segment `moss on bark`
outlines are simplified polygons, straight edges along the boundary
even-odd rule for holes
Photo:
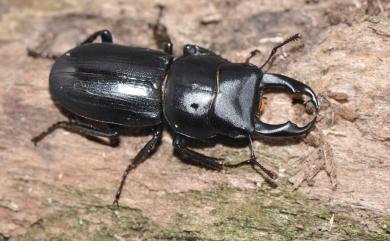
[[[386,240],[389,229],[389,217],[382,217],[378,219],[378,226],[380,231],[367,228],[362,222],[345,213],[339,214],[326,207],[304,197],[297,193],[282,189],[274,190],[261,190],[257,191],[241,190],[228,185],[217,185],[213,191],[193,191],[177,193],[170,193],[160,196],[164,201],[176,204],[179,210],[174,217],[170,225],[160,225],[149,218],[139,209],[123,207],[115,211],[111,206],[91,204],[87,200],[78,206],[69,206],[61,207],[58,211],[40,219],[29,228],[26,233],[15,238],[15,240],[232,240],[236,241],[245,240]],[[101,193],[101,190],[87,190],[88,195]],[[207,210],[197,213],[189,210]],[[74,190],[73,194],[82,193]]]

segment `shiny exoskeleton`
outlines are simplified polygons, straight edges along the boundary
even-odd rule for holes
[[[67,52],[55,61],[50,74],[50,94],[57,104],[71,114],[69,121],[57,122],[46,131],[32,139],[35,144],[57,128],[63,128],[90,136],[109,137],[113,146],[117,145],[121,129],[136,127],[154,127],[153,137],[137,155],[125,171],[116,195],[114,203],[118,203],[127,174],[145,160],[161,140],[163,125],[166,122],[173,132],[174,137],[173,144],[178,154],[188,157],[194,162],[210,168],[219,170],[225,167],[235,167],[244,164],[258,165],[269,177],[276,177],[273,173],[265,168],[258,162],[252,149],[252,137],[257,135],[278,136],[295,136],[307,133],[314,126],[315,118],[303,128],[289,122],[279,125],[270,125],[259,120],[262,90],[269,88],[285,88],[290,92],[308,95],[317,110],[318,102],[315,93],[306,85],[298,81],[282,75],[265,73],[258,67],[249,63],[249,57],[245,63],[232,63],[209,50],[193,45],[185,45],[181,56],[175,60],[172,55],[172,44],[163,26],[158,21],[154,28],[155,36],[162,36],[164,52],[143,48],[137,48],[113,44],[111,33],[106,29],[93,34],[77,47]],[[185,141],[189,138],[203,140],[217,135],[221,135],[233,138],[248,138],[252,154],[249,159],[237,164],[224,164],[221,159],[203,155],[188,148]],[[295,35],[274,48],[266,64],[278,48],[293,40],[299,39],[300,35]],[[92,43],[98,37],[102,38],[102,43]]]

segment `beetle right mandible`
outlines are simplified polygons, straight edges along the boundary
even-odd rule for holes
[[[295,35],[275,47],[266,62],[260,68],[249,63],[250,56],[245,63],[232,63],[209,50],[193,45],[184,45],[183,55],[175,60],[172,55],[172,44],[164,26],[160,23],[161,7],[159,17],[153,28],[155,37],[159,46],[164,48],[164,52],[143,48],[130,47],[113,44],[112,37],[108,30],[97,31],[78,46],[58,58],[52,68],[49,81],[52,98],[71,115],[69,120],[56,123],[31,140],[36,144],[46,136],[58,128],[62,128],[89,136],[108,137],[113,146],[118,145],[119,135],[124,128],[143,127],[154,127],[153,137],[139,152],[125,170],[114,201],[117,205],[128,173],[142,163],[156,147],[161,139],[164,122],[168,123],[174,134],[173,145],[178,153],[188,157],[194,162],[210,168],[220,170],[226,167],[234,167],[246,164],[259,166],[272,179],[276,175],[262,166],[256,158],[252,146],[252,137],[260,135],[273,136],[298,136],[306,133],[314,126],[315,118],[304,127],[299,127],[292,122],[276,125],[264,123],[257,117],[260,111],[263,89],[284,88],[290,92],[308,95],[317,110],[319,105],[316,94],[306,85],[285,75],[265,73],[261,70],[280,47],[292,41],[299,39],[301,35]],[[206,156],[188,148],[187,143],[188,138],[203,140],[218,135],[234,138],[247,138],[252,156],[238,164],[224,164],[222,159]],[[92,43],[98,37],[102,38],[102,43]]]

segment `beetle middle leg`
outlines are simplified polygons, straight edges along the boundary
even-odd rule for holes
[[[207,156],[194,151],[186,147],[185,137],[179,136],[181,135],[177,135],[174,137],[173,144],[175,148],[175,149],[180,155],[184,155],[190,158],[190,160],[196,164],[216,170],[222,170],[223,168],[222,159],[220,159],[212,157]]]
[[[138,153],[127,167],[122,176],[122,179],[120,184],[117,190],[113,204],[118,207],[119,205],[119,200],[121,196],[122,190],[124,186],[127,177],[130,171],[134,170],[139,165],[144,162],[147,158],[155,149],[157,145],[161,140],[163,131],[163,125],[159,125],[155,130],[152,138]]]
[[[272,179],[274,179],[278,176],[275,173],[265,167],[260,163],[258,162],[253,149],[253,145],[251,136],[248,136],[249,142],[249,147],[251,152],[251,156],[250,159],[242,161],[238,163],[234,164],[224,164],[224,167],[230,168],[234,168],[239,167],[245,165],[251,165],[252,167],[256,166],[260,168],[266,175]]]
[[[51,126],[45,131],[30,140],[36,145],[47,136],[52,133],[56,130],[60,128],[73,132],[75,132],[86,135],[91,139],[98,142],[102,144],[107,144],[113,147],[119,146],[119,132],[108,127],[103,130],[105,128],[99,129],[90,127],[86,124],[77,122],[71,120],[69,121],[61,121],[56,123]],[[105,143],[99,139],[93,139],[97,137],[106,137],[110,139],[110,143]]]
[[[163,5],[156,5],[159,9],[159,11],[157,19],[155,24],[149,25],[152,26],[154,39],[158,48],[162,49],[167,53],[171,55],[172,55],[173,49],[173,44],[167,30],[167,27],[163,24],[161,23],[161,19],[163,15],[163,12],[165,8]]]

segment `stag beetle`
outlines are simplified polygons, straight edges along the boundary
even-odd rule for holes
[[[192,161],[204,166],[218,170],[228,167],[235,167],[247,164],[259,166],[269,177],[274,178],[275,174],[261,165],[256,159],[252,146],[252,137],[260,135],[271,136],[298,136],[306,133],[314,126],[315,118],[304,127],[299,127],[292,122],[276,125],[264,123],[257,117],[260,111],[263,89],[284,88],[290,92],[308,95],[317,110],[319,105],[316,95],[308,86],[294,79],[278,74],[263,73],[262,69],[270,60],[278,48],[292,41],[299,39],[301,35],[295,35],[273,48],[269,58],[260,68],[248,63],[253,54],[243,63],[232,63],[209,50],[195,45],[185,45],[182,56],[174,59],[172,55],[173,46],[165,27],[160,23],[161,13],[160,9],[159,17],[153,28],[154,35],[159,46],[164,46],[164,52],[143,48],[130,47],[114,44],[111,34],[108,30],[97,31],[78,46],[70,50],[56,60],[51,70],[49,82],[51,96],[57,104],[78,118],[73,118],[53,124],[49,129],[31,140],[36,144],[46,136],[58,128],[62,128],[89,136],[110,138],[112,146],[117,145],[120,131],[123,127],[154,127],[153,137],[139,152],[125,170],[114,201],[117,206],[128,173],[142,163],[156,147],[161,138],[165,121],[174,133],[173,145],[178,154],[189,157]],[[224,164],[222,159],[206,156],[188,148],[187,139],[208,139],[217,135],[233,138],[248,138],[251,151],[251,158],[237,164]],[[93,43],[99,36],[103,43]],[[96,124],[88,124],[91,120]]]

